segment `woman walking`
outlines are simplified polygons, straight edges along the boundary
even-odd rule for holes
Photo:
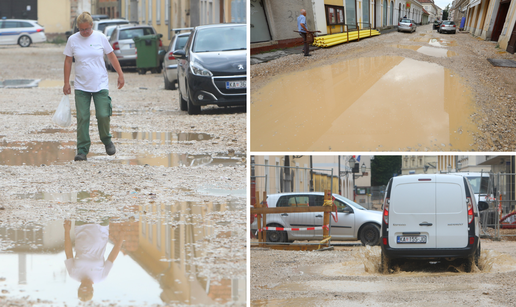
[[[119,63],[106,37],[102,33],[92,30],[93,20],[89,12],[84,12],[77,17],[78,32],[69,37],[64,52],[65,57],[64,68],[64,83],[63,92],[66,96],[71,93],[70,78],[73,56],[75,60],[75,79],[74,83],[75,93],[75,102],[77,113],[77,151],[74,161],[86,161],[91,143],[89,133],[91,97],[94,101],[100,139],[105,146],[106,153],[113,156],[117,151],[111,140],[110,127],[110,117],[112,113],[111,97],[109,97],[108,82],[108,76],[103,57],[105,53],[118,74],[118,90],[124,86],[124,77]]]

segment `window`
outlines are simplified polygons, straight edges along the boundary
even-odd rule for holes
[[[161,22],[161,0],[156,0],[156,24],[158,24],[158,26]]]
[[[325,6],[326,10],[326,13],[327,25],[343,25],[344,23],[344,7],[338,6],[333,6],[327,5]]]
[[[152,24],[152,0],[149,0],[148,5],[148,23],[149,25]]]
[[[246,50],[246,26],[235,26],[233,27],[225,27],[209,28],[197,31],[193,47],[193,51],[196,52],[222,51],[239,50]]]
[[[170,0],[166,0],[165,3],[165,24],[169,25],[169,17],[170,7],[169,9],[170,5]]]
[[[309,197],[307,196],[282,196],[278,201],[277,207],[308,207],[309,205]]]
[[[353,212],[352,208],[346,204],[342,202],[341,201],[336,199],[334,202],[337,207],[337,211],[340,212],[345,212],[343,211],[347,208],[350,208],[346,210],[351,210],[351,212]]]

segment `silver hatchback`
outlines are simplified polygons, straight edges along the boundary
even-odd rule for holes
[[[365,245],[376,245],[380,244],[380,229],[382,221],[382,212],[379,211],[369,210],[346,198],[337,194],[333,194],[335,204],[337,208],[337,215],[333,214],[334,218],[330,218],[330,233],[332,240],[346,241],[353,240],[360,240]],[[279,231],[275,230],[267,230],[267,241],[272,242],[286,242],[296,240],[323,240],[323,212],[298,213],[268,214],[266,219],[268,227],[296,228],[300,228],[300,230]],[[297,193],[290,193],[272,194],[267,196],[267,201],[268,207],[299,207],[322,206],[324,202],[324,193],[320,192],[299,192]],[[257,228],[256,218],[251,227],[252,232],[256,232]],[[308,230],[314,226],[315,230]]]
[[[402,31],[407,32],[411,32],[411,33],[416,31],[417,26],[415,21],[410,19],[404,18],[403,18],[399,21],[398,26],[398,32]]]
[[[456,32],[456,26],[454,22],[455,21],[443,21],[438,30],[440,34],[441,33],[451,33],[455,34]]]
[[[109,42],[114,50],[114,54],[116,55],[121,66],[136,66],[136,47],[133,38],[140,36],[157,34],[156,30],[152,26],[144,25],[119,25],[112,33]],[[106,66],[112,71],[114,71],[110,64],[109,60],[105,57]],[[159,47],[162,48],[162,42],[160,38],[159,43]]]
[[[165,89],[172,90],[176,89],[177,77],[177,72],[178,60],[174,57],[173,52],[177,50],[183,50],[190,36],[190,32],[186,33],[181,33],[175,34],[170,43],[164,58],[163,65],[163,75],[164,79]],[[190,30],[194,28],[186,28],[183,30]]]

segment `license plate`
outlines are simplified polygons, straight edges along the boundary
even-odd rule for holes
[[[227,81],[226,84],[226,89],[239,89],[246,88],[246,81]]]
[[[134,48],[135,46],[135,44],[131,43],[130,45],[129,43],[129,48]]]
[[[427,236],[425,235],[421,235],[419,236],[416,235],[412,236],[397,236],[397,242],[398,244],[413,243],[417,244],[420,243],[427,243]]]

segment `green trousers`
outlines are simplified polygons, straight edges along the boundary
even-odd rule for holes
[[[112,114],[112,110],[111,97],[109,97],[109,91],[105,89],[98,92],[87,92],[75,89],[75,102],[77,113],[77,154],[88,154],[91,143],[89,134],[90,116],[90,106],[92,96],[95,106],[95,112],[97,120],[100,139],[104,145],[110,144],[112,135],[110,133],[110,117]]]

